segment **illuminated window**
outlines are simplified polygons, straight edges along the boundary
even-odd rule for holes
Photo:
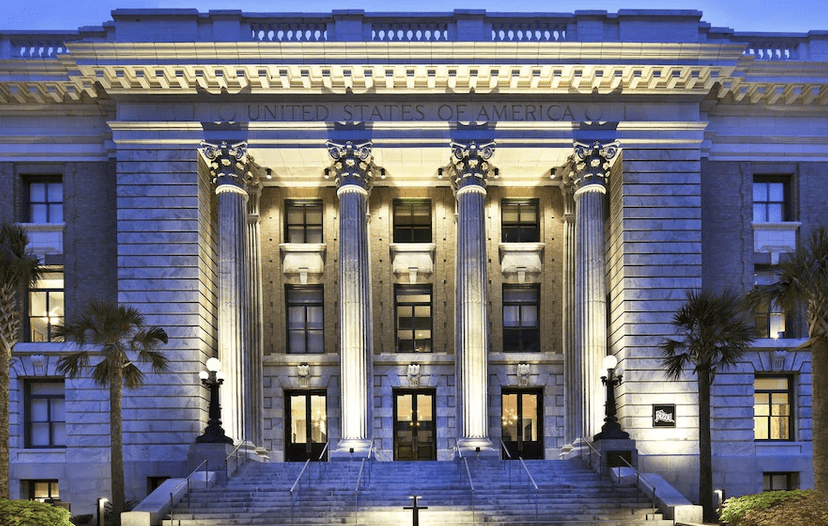
[[[777,176],[758,176],[754,178],[753,189],[753,222],[781,222],[790,220],[790,208],[788,192],[788,178]]]
[[[306,200],[285,200],[285,238],[287,243],[323,243],[323,209],[321,200],[311,199]]]
[[[432,290],[430,285],[395,285],[395,292],[397,352],[432,352]]]
[[[28,291],[28,313],[27,317],[29,341],[34,342],[48,342],[53,341],[53,327],[64,324],[64,287],[63,270],[53,270],[45,271],[41,278]]]
[[[535,285],[503,285],[503,352],[539,352],[539,288]]]
[[[393,220],[394,226],[393,235],[394,243],[430,243],[432,239],[431,206],[431,201],[426,199],[395,199],[393,203]]]
[[[764,338],[790,337],[794,335],[786,333],[786,328],[789,324],[786,323],[786,313],[775,303],[763,303],[754,310],[754,322],[756,327],[759,332],[759,337]],[[754,274],[754,285],[764,285],[772,283],[774,278],[772,272],[768,269],[757,269]]]
[[[287,285],[286,290],[287,332],[287,352],[294,354],[315,354],[324,352],[323,324],[324,320],[323,313],[323,291],[322,286],[295,286]]]
[[[26,419],[25,434],[25,447],[30,448],[46,448],[65,447],[66,443],[65,434],[65,389],[63,381],[47,381],[33,380],[25,382],[25,415]]]
[[[798,489],[798,472],[765,472],[763,475],[763,491],[788,491]]]
[[[787,376],[756,376],[754,382],[754,431],[756,440],[793,440],[792,391],[792,378]]]
[[[22,480],[21,482],[28,499],[33,500],[37,500],[41,502],[56,502],[60,500],[59,493],[59,485],[57,480]]]
[[[540,240],[539,217],[539,207],[537,199],[504,199],[501,204],[502,220],[501,228],[502,234],[502,242],[537,242]]]
[[[28,201],[27,212],[25,222],[42,224],[47,223],[63,223],[63,186],[60,178],[39,178],[28,181]]]

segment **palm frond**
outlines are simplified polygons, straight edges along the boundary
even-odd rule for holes
[[[86,351],[80,351],[60,358],[56,366],[57,371],[67,375],[71,378],[76,378],[82,370],[89,367],[89,353]]]

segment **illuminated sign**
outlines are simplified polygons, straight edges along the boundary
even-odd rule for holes
[[[676,427],[675,414],[675,404],[665,404],[663,405],[653,405],[653,427]]]

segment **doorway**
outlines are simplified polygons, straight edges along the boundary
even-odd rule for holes
[[[324,391],[286,392],[286,438],[285,461],[292,461],[319,460],[327,442],[327,420],[326,395]],[[320,460],[326,460],[325,456]]]
[[[542,391],[536,390],[502,389],[502,439],[509,454],[502,457],[515,460],[519,458],[528,459],[543,459],[543,436],[542,395]]]
[[[394,460],[402,461],[419,460],[436,460],[435,391],[417,390],[400,390],[394,392]]]

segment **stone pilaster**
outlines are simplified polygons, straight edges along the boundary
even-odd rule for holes
[[[253,373],[250,352],[250,306],[248,273],[247,216],[247,202],[249,197],[245,188],[254,178],[247,165],[246,143],[230,145],[223,141],[221,145],[202,143],[202,152],[208,160],[218,200],[218,279],[219,283],[218,342],[218,357],[221,362],[225,380],[221,390],[222,421],[228,435],[237,442],[250,439],[250,422],[247,410],[251,403],[251,391],[250,378]]]
[[[350,141],[343,145],[328,142],[327,147],[334,162],[333,166],[336,179],[340,221],[339,236],[339,283],[341,395],[341,441],[332,452],[332,458],[349,458],[367,451],[370,446],[372,391],[371,387],[372,371],[372,315],[367,203],[372,181],[371,143],[355,145]]]
[[[499,455],[488,436],[488,394],[487,390],[488,340],[488,289],[485,220],[485,205],[487,177],[490,169],[489,160],[494,152],[495,143],[478,145],[474,142],[462,144],[452,142],[451,146],[454,177],[453,181],[458,213],[457,223],[456,312],[456,372],[458,395],[458,421],[460,425],[460,436],[457,443],[467,454],[479,451],[483,456]]]
[[[262,273],[260,219],[260,199],[263,185],[257,180],[246,186],[250,197],[247,204],[247,273],[249,277],[249,290],[250,336],[249,355],[251,364],[248,382],[250,394],[250,405],[247,411],[249,416],[248,435],[248,440],[254,444],[259,445],[263,444],[263,369],[262,360],[264,344],[263,340]]]
[[[581,424],[571,431],[575,439],[596,434],[601,428],[605,395],[600,380],[602,373],[601,365],[607,351],[606,276],[604,230],[604,217],[606,186],[609,174],[610,160],[617,154],[618,143],[603,145],[596,141],[591,145],[576,143],[577,171],[573,174],[575,210],[575,293],[574,338],[575,351],[571,356],[581,362],[572,366],[580,369],[580,401],[574,400],[576,406],[580,404]]]
[[[565,444],[569,445],[575,443],[581,436],[581,403],[580,394],[582,390],[579,352],[575,344],[575,319],[574,315],[575,293],[575,271],[576,267],[575,246],[575,206],[574,195],[575,189],[572,177],[575,168],[574,161],[571,157],[561,170],[562,176],[561,188],[563,207],[563,272],[562,295],[563,306],[562,313],[562,343],[564,358],[564,380],[565,392],[564,399],[565,405],[564,434]]]

